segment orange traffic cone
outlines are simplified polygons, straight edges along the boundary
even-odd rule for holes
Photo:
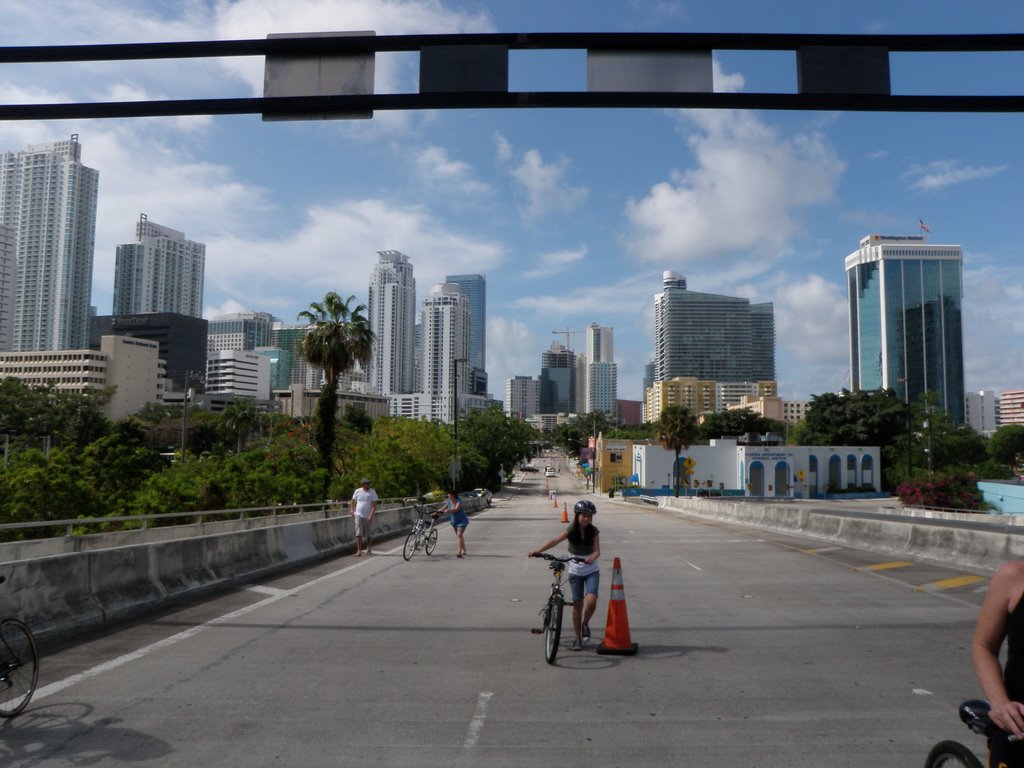
[[[563,502],[563,510],[561,520],[562,523],[568,523],[569,521],[567,510],[567,505]]]
[[[553,494],[552,493],[553,508],[557,510],[557,496]]]
[[[606,627],[604,639],[597,649],[598,654],[631,655],[637,654],[638,644],[631,642],[627,611],[619,556],[615,557],[613,563],[613,570],[611,588],[608,607]]]

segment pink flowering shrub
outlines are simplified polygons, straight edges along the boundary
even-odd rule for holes
[[[971,511],[979,511],[982,507],[982,493],[978,490],[975,476],[971,474],[964,475],[956,474],[924,480],[917,480],[900,484],[894,491],[904,505],[913,506],[933,507]]]

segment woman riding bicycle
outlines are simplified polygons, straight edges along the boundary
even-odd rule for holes
[[[1003,564],[992,579],[981,608],[972,643],[972,660],[975,673],[991,706],[989,716],[996,725],[1007,733],[997,735],[990,740],[990,756],[989,765],[1007,768],[1024,767],[1024,741],[1008,742],[1009,734],[1024,738],[1024,637],[1024,561],[1011,561]],[[1008,649],[1005,670],[999,668],[999,651],[1005,638]]]
[[[569,554],[585,559],[582,564],[571,560],[568,565],[569,580],[573,596],[573,622],[575,638],[571,649],[575,651],[582,650],[583,640],[590,638],[589,622],[597,607],[600,569],[596,561],[600,556],[599,530],[593,525],[593,518],[596,513],[596,506],[590,500],[579,500],[574,507],[574,517],[568,529],[536,550],[531,551],[528,556],[543,552],[563,541],[568,541]]]

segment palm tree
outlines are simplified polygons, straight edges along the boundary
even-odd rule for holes
[[[662,410],[658,423],[658,440],[666,448],[674,451],[673,474],[674,497],[679,497],[679,457],[682,451],[689,448],[698,438],[698,427],[695,416],[689,407],[682,405],[671,405]]]
[[[307,320],[310,326],[299,347],[300,354],[308,363],[324,370],[324,381],[317,404],[317,419],[314,436],[322,467],[326,470],[325,483],[325,495],[328,489],[332,471],[336,429],[337,391],[341,377],[358,363],[365,365],[371,360],[375,338],[366,315],[366,306],[361,304],[353,306],[355,295],[343,300],[335,291],[326,294],[322,302],[312,302],[309,309],[299,313],[298,318]]]
[[[261,415],[251,399],[236,399],[227,406],[222,413],[221,417],[227,430],[234,434],[236,438],[236,454],[240,454],[244,438],[248,438],[253,429],[260,423]]]

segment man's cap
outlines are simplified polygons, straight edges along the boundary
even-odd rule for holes
[[[361,485],[366,484],[370,484],[371,481],[367,478],[363,478],[360,482]]]

